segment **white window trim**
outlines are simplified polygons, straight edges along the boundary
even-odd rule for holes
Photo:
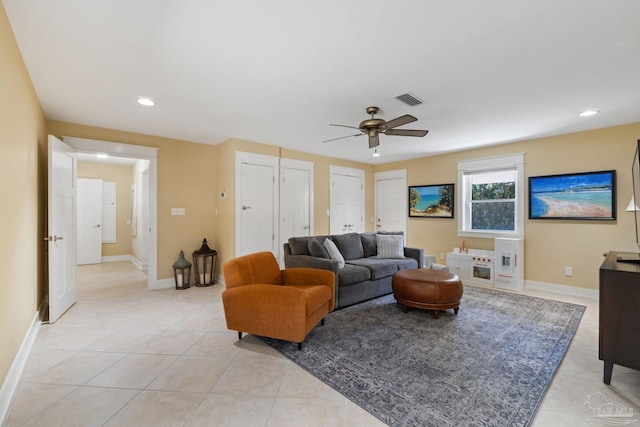
[[[493,238],[500,237],[524,238],[524,201],[525,197],[524,188],[525,175],[524,174],[524,153],[516,153],[516,154],[471,160],[460,161],[457,163],[458,177],[458,191],[456,197],[456,201],[458,208],[458,236],[463,237]],[[464,177],[465,173],[487,171],[512,168],[516,168],[517,173],[515,219],[515,232],[477,231],[465,230],[464,226],[469,216],[469,212],[468,207],[465,203],[466,198],[466,187],[464,184]]]

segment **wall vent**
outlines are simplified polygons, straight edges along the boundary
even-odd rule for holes
[[[418,98],[414,95],[408,92],[406,93],[398,96],[395,98],[406,104],[410,106],[413,106],[423,104],[423,101]]]

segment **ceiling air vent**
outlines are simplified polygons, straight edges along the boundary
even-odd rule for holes
[[[400,100],[402,102],[410,106],[413,106],[423,104],[423,102],[414,95],[410,93],[406,93],[396,97],[396,99]]]

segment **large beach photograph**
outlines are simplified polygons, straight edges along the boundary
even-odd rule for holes
[[[409,217],[415,217],[448,218],[454,218],[454,184],[444,184],[440,185],[431,185],[409,186]]]
[[[616,216],[615,205],[615,170],[532,177],[529,178],[529,219],[580,219],[615,220]]]

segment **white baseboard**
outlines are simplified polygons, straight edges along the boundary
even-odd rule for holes
[[[159,279],[154,282],[149,284],[149,289],[154,290],[172,288],[176,287],[175,286],[175,281],[172,277],[167,279]]]
[[[140,270],[145,270],[146,268],[141,261],[132,255],[130,255],[128,259],[133,265]]]
[[[100,261],[106,263],[110,262],[114,262],[129,261],[140,270],[147,270],[147,265],[143,263],[138,259],[134,256],[129,254],[125,254],[127,255],[103,256]]]
[[[550,292],[559,294],[584,297],[595,299],[599,299],[599,290],[581,288],[570,286],[537,281],[525,280],[525,289],[538,290]]]
[[[131,255],[127,254],[126,255],[106,256],[102,256],[101,261],[106,263],[111,262],[130,261]]]
[[[26,364],[34,344],[41,324],[39,316],[40,312],[36,312],[30,327],[25,336],[3,383],[0,393],[0,425],[5,425],[18,387]]]

